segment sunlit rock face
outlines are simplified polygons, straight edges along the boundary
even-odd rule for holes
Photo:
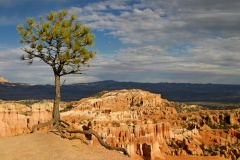
[[[75,128],[90,128],[98,132],[106,143],[113,146],[126,147],[131,156],[137,159],[144,157],[147,159],[165,158],[162,153],[169,152],[166,141],[167,140],[174,136],[170,128],[171,126],[169,122],[153,122],[147,115],[158,115],[164,116],[177,113],[175,109],[166,105],[166,104],[170,103],[166,100],[161,98],[160,94],[154,94],[149,92],[136,89],[130,90],[121,90],[108,92],[104,92],[93,97],[83,99],[77,102],[71,103],[73,109],[67,112],[62,113],[62,118],[72,123]],[[98,140],[92,136],[90,140],[93,145],[99,145]],[[75,124],[80,120],[81,117],[85,117],[88,121],[83,122],[78,125]]]
[[[238,127],[240,124],[240,110],[201,110],[192,109],[197,106],[187,106],[187,111],[182,108],[183,112],[177,112],[175,106],[167,100],[162,98],[160,95],[137,89],[131,90],[119,90],[107,92],[102,92],[91,97],[72,102],[61,102],[61,118],[71,124],[72,129],[82,129],[86,130],[91,129],[97,131],[105,142],[110,145],[126,148],[130,154],[134,159],[157,160],[166,159],[166,156],[186,156],[190,155],[199,156],[213,156],[220,155],[229,158],[230,156],[240,158],[239,145],[240,133]],[[29,133],[33,125],[49,121],[52,117],[52,111],[53,103],[50,101],[34,101],[30,103],[24,102],[10,102],[0,101],[0,137],[13,136]],[[97,139],[93,136],[85,135],[80,135],[93,145],[100,145]],[[46,130],[51,126],[39,129]],[[215,129],[218,127],[222,127],[222,129]],[[192,111],[188,111],[190,107]]]
[[[47,121],[51,119],[51,113],[53,104],[49,102],[41,102],[32,104],[30,107],[26,105],[18,103],[12,102],[1,102],[0,105],[0,137],[13,136],[15,136],[30,132],[30,130],[34,124],[42,123]],[[43,130],[47,128],[45,128],[40,129]]]
[[[109,109],[112,111],[123,111],[130,108],[135,106],[142,107],[157,107],[162,106],[162,103],[167,103],[168,101],[164,99],[161,98],[161,95],[157,94],[155,94],[137,89],[133,89],[131,90],[119,90],[108,92],[104,92],[100,93],[94,97],[86,98],[80,100],[76,105],[74,109],[75,110],[105,110]]]
[[[10,82],[8,80],[2,77],[0,77],[0,83],[5,83]]]
[[[92,127],[100,133],[104,141],[110,145],[115,146],[119,146],[127,148],[127,149],[131,156],[135,158],[144,157],[147,159],[154,159],[157,157],[163,157],[162,152],[168,152],[168,148],[166,142],[166,140],[171,138],[171,134],[170,125],[169,123],[160,123],[156,124],[148,123],[149,124],[135,125],[128,125],[122,124],[121,123],[119,127],[100,127],[98,124],[97,127]],[[94,137],[92,137],[92,141],[93,145],[98,145],[98,140]]]

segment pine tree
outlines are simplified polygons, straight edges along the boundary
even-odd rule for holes
[[[75,14],[69,15],[67,10],[62,10],[58,12],[52,12],[43,16],[39,16],[40,22],[35,22],[34,18],[28,18],[26,21],[28,26],[24,28],[22,24],[17,26],[17,29],[21,37],[20,42],[21,44],[25,44],[27,46],[22,48],[26,53],[25,55],[22,55],[21,60],[27,60],[29,64],[33,63],[35,59],[39,59],[51,67],[53,71],[55,79],[55,96],[53,110],[52,115],[52,119],[45,123],[37,124],[32,127],[32,132],[36,131],[38,128],[43,127],[49,125],[53,125],[53,129],[57,129],[61,136],[67,138],[72,139],[66,133],[73,133],[92,134],[97,137],[102,145],[109,149],[113,149],[121,151],[128,155],[127,151],[123,148],[114,147],[110,146],[103,142],[101,138],[98,133],[92,130],[78,130],[73,131],[68,129],[70,124],[62,120],[60,116],[59,107],[61,98],[60,93],[60,77],[71,74],[82,74],[89,66],[88,61],[94,57],[97,52],[89,50],[86,48],[93,45],[94,35],[90,33],[90,28],[78,22]]]

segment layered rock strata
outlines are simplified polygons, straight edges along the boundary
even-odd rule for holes
[[[10,102],[1,102],[0,105],[0,137],[13,136],[15,136],[30,132],[30,130],[34,124],[42,123],[47,121],[51,119],[51,113],[53,104],[49,102],[43,102],[35,103],[29,107],[23,104]],[[42,128],[42,130],[46,129],[47,128]]]
[[[193,105],[186,113],[182,108],[181,113],[176,111],[173,103],[161,98],[161,95],[148,92],[136,89],[131,90],[122,90],[107,92],[103,92],[91,97],[72,102],[65,103],[61,103],[61,115],[62,119],[70,123],[73,129],[92,129],[98,132],[104,141],[110,145],[126,148],[132,157],[136,159],[156,160],[165,159],[165,155],[178,156],[185,156],[189,155],[202,156],[222,156],[226,158],[231,158],[236,159],[240,157],[240,132],[239,128],[240,122],[240,110],[223,110],[219,111],[203,110],[196,110]],[[0,137],[21,135],[30,132],[30,128],[35,124],[46,122],[51,119],[51,115],[53,103],[48,101],[26,103],[18,102],[8,102],[0,101]],[[95,137],[87,135],[80,135],[93,145],[99,145],[98,141]],[[42,130],[48,128],[40,128]]]

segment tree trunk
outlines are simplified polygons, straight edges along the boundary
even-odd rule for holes
[[[37,129],[43,127],[53,124],[53,126],[59,126],[60,120],[60,114],[59,110],[60,102],[60,76],[56,74],[55,75],[55,96],[54,103],[53,107],[52,118],[51,120],[47,122],[34,125],[33,125],[31,133],[35,132]]]
[[[53,118],[55,122],[54,124],[59,122],[60,118],[60,114],[59,109],[61,96],[60,95],[60,77],[59,75],[55,75],[55,96],[53,110],[52,114],[52,118]]]

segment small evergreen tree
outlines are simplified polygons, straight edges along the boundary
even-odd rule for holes
[[[112,147],[104,143],[100,137],[97,132],[91,130],[85,131],[80,130],[74,131],[68,130],[67,128],[70,124],[61,120],[60,116],[59,107],[61,98],[60,93],[60,77],[65,75],[74,74],[82,74],[84,70],[84,67],[88,67],[87,63],[96,53],[95,51],[91,51],[86,48],[88,46],[92,46],[93,44],[94,35],[90,33],[90,28],[81,24],[75,20],[78,18],[73,14],[69,15],[67,10],[62,10],[58,12],[52,12],[44,16],[40,16],[40,22],[35,22],[34,18],[30,18],[26,19],[27,25],[26,29],[22,24],[17,26],[17,29],[21,37],[20,42],[22,44],[26,44],[27,46],[22,48],[26,53],[26,55],[22,55],[21,60],[27,60],[29,64],[32,64],[34,59],[39,59],[51,67],[53,71],[55,79],[55,96],[53,109],[52,116],[52,120],[45,123],[34,125],[32,128],[32,132],[36,131],[38,128],[53,124],[53,128],[58,130],[62,137],[69,138],[66,133],[75,133],[92,134],[96,136],[102,145],[109,149],[113,149],[117,150],[122,151],[126,154],[128,154],[125,149],[116,147]]]
[[[29,64],[33,64],[33,59],[38,58],[42,61],[49,65],[52,69],[54,74],[55,80],[55,97],[53,110],[52,117],[52,121],[46,123],[47,126],[52,123],[58,125],[60,118],[59,108],[60,100],[60,77],[65,75],[72,74],[81,74],[83,65],[87,63],[89,59],[94,58],[95,52],[86,50],[86,46],[92,46],[93,44],[94,35],[90,33],[90,28],[87,27],[77,22],[76,21],[76,16],[72,15],[68,17],[68,12],[65,10],[58,12],[53,12],[46,15],[43,19],[43,16],[39,16],[42,22],[35,22],[33,18],[27,18],[27,26],[25,29],[23,25],[18,25],[17,29],[22,37],[20,40],[20,44],[26,44],[29,46],[21,48],[28,54],[22,56],[20,60],[27,60]],[[34,126],[33,131],[39,127],[45,124],[40,124],[42,125]]]

